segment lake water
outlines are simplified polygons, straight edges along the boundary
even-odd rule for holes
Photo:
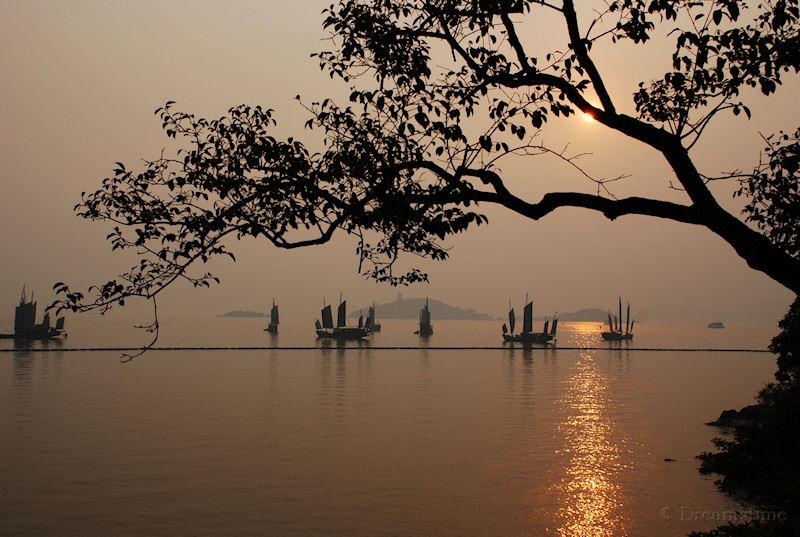
[[[719,525],[712,520],[741,507],[715,490],[712,478],[699,476],[697,456],[720,430],[704,425],[723,409],[751,404],[755,392],[773,376],[773,355],[738,352],[643,352],[626,347],[764,348],[776,330],[774,326],[732,325],[722,331],[689,324],[642,323],[631,346],[601,342],[598,323],[560,324],[558,344],[599,350],[508,349],[504,350],[436,350],[442,346],[499,346],[499,322],[434,321],[436,333],[425,344],[429,349],[377,350],[358,345],[304,350],[150,352],[123,366],[117,352],[63,352],[64,348],[135,345],[145,339],[125,324],[69,318],[70,337],[45,354],[31,349],[0,354],[0,535],[161,536],[214,535],[450,535],[677,536]],[[309,320],[286,319],[276,340],[261,330],[264,319],[164,320],[160,346],[317,346]],[[412,321],[383,320],[383,331],[373,336],[374,346],[419,346]],[[0,341],[0,348],[12,348],[12,341]]]

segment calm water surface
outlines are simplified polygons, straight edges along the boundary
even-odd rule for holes
[[[297,351],[152,352],[122,366],[117,352],[59,352],[39,353],[22,350],[0,356],[0,535],[450,535],[677,536],[716,525],[687,514],[689,510],[719,513],[741,507],[715,490],[712,479],[699,476],[695,457],[719,431],[703,424],[725,408],[744,406],[774,372],[774,357],[768,354],[703,352],[639,352],[601,342],[597,323],[560,325],[560,346],[600,346],[609,350],[372,350],[355,346]],[[276,340],[261,331],[263,320],[165,321],[161,345],[316,345],[307,319],[284,323]],[[635,346],[664,347],[764,348],[776,329],[768,326],[736,325],[720,331],[692,325],[647,323],[638,327]],[[141,336],[124,325],[79,319],[70,321],[71,334],[63,347],[118,345],[141,343]],[[498,322],[438,322],[427,346],[498,344]],[[416,345],[412,321],[386,321],[373,345]]]

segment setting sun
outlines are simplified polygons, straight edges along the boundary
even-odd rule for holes
[[[592,122],[594,121],[594,117],[590,114],[586,113],[581,113],[580,116],[584,121],[588,122]]]

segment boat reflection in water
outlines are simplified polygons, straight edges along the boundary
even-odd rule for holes
[[[567,418],[557,427],[564,436],[565,451],[569,458],[563,479],[554,487],[560,499],[557,516],[560,520],[558,535],[574,537],[599,536],[618,536],[627,534],[622,513],[621,488],[616,479],[621,469],[619,449],[613,439],[614,427],[607,410],[607,380],[597,368],[593,358],[589,353],[581,352],[580,358],[574,367],[574,372],[568,382],[567,392],[562,402],[568,410]]]

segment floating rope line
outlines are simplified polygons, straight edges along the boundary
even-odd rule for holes
[[[272,346],[217,346],[213,347],[156,347],[148,349],[148,352],[205,351],[313,351],[327,350],[370,351],[374,350],[385,351],[422,350],[437,351],[515,351],[519,350],[554,351],[577,351],[646,352],[709,352],[726,353],[730,352],[751,353],[770,353],[765,349],[704,348],[671,348],[633,347],[629,348],[617,347],[603,347],[551,346],[545,347],[529,346],[512,347],[506,346],[433,346],[429,347],[417,346],[286,346],[279,347]],[[0,353],[83,352],[122,352],[139,351],[142,347],[97,347],[71,348],[22,348],[0,349]]]

